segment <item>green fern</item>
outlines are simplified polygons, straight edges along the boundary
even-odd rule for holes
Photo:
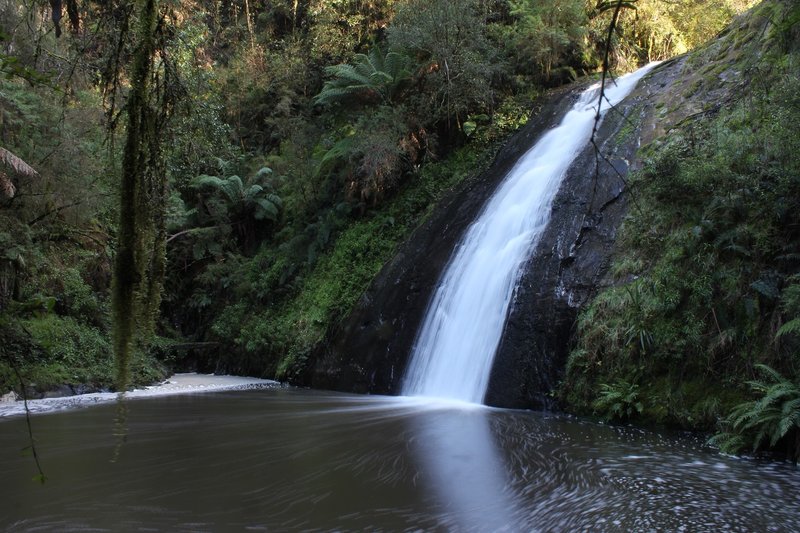
[[[636,414],[641,414],[643,410],[643,405],[639,399],[639,385],[621,379],[611,384],[602,384],[600,387],[600,395],[593,403],[593,407],[596,413],[600,414],[607,420],[625,420],[630,418]]]
[[[326,67],[326,75],[333,77],[325,83],[322,90],[314,99],[315,104],[326,105],[338,102],[354,101],[375,101],[387,104],[394,101],[405,84],[411,77],[412,60],[409,56],[393,51],[383,54],[379,47],[375,46],[368,55],[356,53],[353,64],[343,64]]]
[[[779,337],[790,334],[796,334],[800,333],[800,316],[787,322],[780,327],[776,333],[776,337]]]
[[[330,148],[324,154],[316,168],[316,175],[322,175],[332,168],[338,163],[349,159],[354,149],[356,143],[356,139],[354,135],[348,135],[338,141]]]
[[[776,334],[776,339],[786,335],[800,335],[800,275],[793,275],[789,279],[790,284],[782,291],[781,298],[781,308],[788,317],[792,317],[779,328]]]
[[[255,183],[246,186],[239,176],[233,175],[226,178],[220,178],[216,176],[202,175],[192,180],[190,186],[197,190],[206,190],[213,194],[219,193],[225,200],[227,212],[235,218],[237,215],[242,216],[249,214],[257,220],[264,220],[277,221],[282,205],[281,197],[269,192],[262,185]],[[264,169],[260,169],[258,176],[265,176],[271,174]]]
[[[748,447],[755,451],[768,447],[773,448],[783,439],[794,434],[794,442],[790,445],[789,454],[795,462],[800,456],[800,384],[785,378],[772,368],[766,365],[757,365],[757,369],[764,375],[765,381],[757,380],[747,382],[751,389],[758,395],[757,399],[740,404],[734,408],[723,424],[728,430],[715,436],[711,441],[720,446],[722,450],[731,453],[737,453]]]

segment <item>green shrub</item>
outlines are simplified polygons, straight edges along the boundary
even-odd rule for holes
[[[56,365],[65,368],[64,372],[51,371],[61,379],[65,379],[72,383],[111,383],[113,375],[112,350],[108,337],[96,329],[82,324],[73,318],[49,314],[39,318],[31,318],[21,322],[30,334],[33,341],[41,347],[44,359],[51,365],[51,369]]]
[[[114,366],[109,334],[74,318],[45,313],[40,316],[19,320],[6,318],[4,326],[0,328],[0,335],[6,346],[12,348],[0,360],[9,366],[8,355],[15,354],[13,362],[28,385],[44,390],[63,384],[86,384],[98,387],[111,387],[114,381]],[[166,373],[165,367],[154,358],[154,350],[140,344],[134,351],[131,365],[132,385],[150,384],[164,378]],[[16,377],[0,369],[0,387],[19,388]]]

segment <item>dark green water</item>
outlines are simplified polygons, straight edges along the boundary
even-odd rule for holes
[[[0,419],[0,530],[9,531],[710,531],[797,531],[800,523],[800,473],[787,465],[770,465],[720,456],[693,439],[528,412],[426,405],[410,400],[279,389],[270,389],[129,400],[128,439],[114,463],[113,404],[33,416],[33,425],[48,482],[43,486],[31,481],[36,472],[31,458],[19,453],[28,444],[23,417]]]

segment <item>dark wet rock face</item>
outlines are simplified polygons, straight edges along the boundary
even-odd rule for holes
[[[485,401],[489,405],[519,408],[549,408],[554,405],[549,395],[563,376],[573,327],[579,310],[597,292],[609,267],[617,232],[629,204],[625,178],[632,166],[638,166],[636,159],[643,128],[650,124],[654,113],[654,103],[651,97],[670,74],[667,66],[642,79],[631,95],[604,118],[597,135],[600,156],[592,146],[587,146],[572,164],[553,203],[551,218],[544,233],[531,255],[515,293],[495,360]]]
[[[401,248],[391,262],[384,267],[341,328],[333,334],[329,343],[319,349],[303,381],[311,387],[366,393],[391,394],[399,392],[403,376],[418,329],[440,276],[460,239],[500,182],[516,161],[544,131],[557,124],[563,114],[575,101],[576,93],[562,90],[551,97],[536,110],[533,119],[500,150],[491,168],[476,179],[469,180],[445,199]]]
[[[597,165],[595,150],[588,146],[573,163],[555,199],[551,221],[533,252],[517,289],[492,372],[486,404],[505,407],[535,408],[550,407],[549,395],[561,377],[569,348],[569,338],[579,309],[595,293],[608,268],[616,234],[629,202],[625,189],[624,175],[639,163],[634,159],[641,139],[654,128],[654,94],[675,79],[676,61],[650,73],[627,99],[604,119],[596,140],[607,160]],[[439,278],[462,235],[517,159],[547,130],[559,122],[563,114],[575,101],[582,87],[572,91],[552,94],[520,133],[516,134],[499,153],[492,167],[477,179],[469,181],[447,198],[412,236],[390,263],[386,265],[347,320],[316,355],[303,380],[312,387],[367,393],[389,394],[399,392],[417,331]]]

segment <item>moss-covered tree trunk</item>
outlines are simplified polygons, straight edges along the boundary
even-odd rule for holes
[[[150,309],[158,304],[160,289],[159,275],[163,270],[163,235],[158,229],[159,206],[163,203],[164,180],[157,135],[158,114],[150,102],[151,81],[156,45],[155,33],[158,9],[157,0],[140,0],[137,11],[138,17],[137,45],[133,60],[130,92],[127,101],[127,127],[121,176],[120,201],[120,215],[112,294],[117,390],[124,391],[129,383],[130,354],[134,337],[142,318],[151,319]]]

